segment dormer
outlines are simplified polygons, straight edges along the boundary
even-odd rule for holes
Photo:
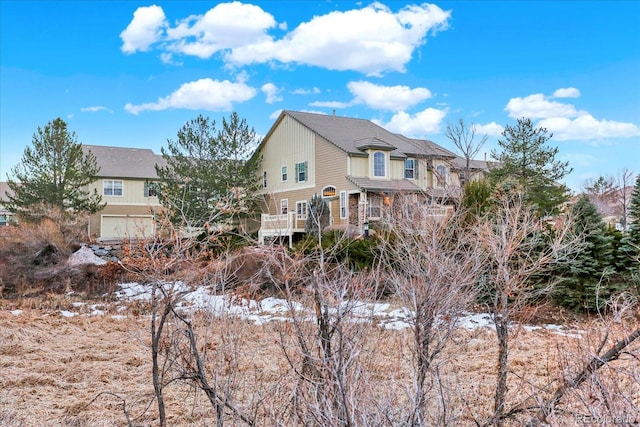
[[[375,179],[390,179],[390,153],[398,148],[391,144],[386,142],[378,137],[368,137],[356,141],[356,148],[365,153],[368,154],[369,162],[369,177]]]

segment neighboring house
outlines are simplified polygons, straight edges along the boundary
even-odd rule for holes
[[[8,194],[12,194],[7,182],[0,182],[0,227],[9,225],[12,222],[13,214],[6,209],[4,202],[8,201]]]
[[[393,199],[399,195],[409,195],[413,202],[430,206],[432,216],[444,217],[451,212],[460,195],[459,166],[453,163],[458,156],[431,141],[409,138],[392,133],[368,120],[284,110],[280,115],[257,149],[256,154],[262,156],[262,180],[266,201],[261,220],[259,241],[271,236],[288,236],[290,243],[294,234],[304,232],[308,211],[307,203],[315,193],[321,196],[328,202],[331,213],[330,227],[346,229],[355,233],[362,232],[370,222],[382,219],[389,210]]]
[[[155,168],[156,164],[165,165],[164,159],[149,149],[126,148],[89,145],[82,145],[85,152],[91,151],[96,158],[100,170],[94,183],[89,186],[89,191],[97,190],[106,206],[102,211],[90,216],[89,221],[89,236],[98,240],[103,241],[152,237],[156,230],[156,215],[163,209],[158,199],[158,178]]]

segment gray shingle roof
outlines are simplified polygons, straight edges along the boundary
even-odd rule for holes
[[[428,140],[414,139],[395,134],[368,120],[330,115],[284,110],[283,113],[293,118],[311,130],[318,134],[344,151],[351,154],[364,154],[364,150],[368,148],[379,148],[390,149],[392,156],[400,157],[433,155],[447,157],[455,157],[455,154]]]
[[[129,148],[88,145],[83,145],[84,152],[91,151],[96,158],[100,170],[97,177],[158,179],[155,169],[155,164],[165,165],[166,163],[162,156],[156,154],[150,149]]]
[[[347,176],[350,181],[361,189],[376,192],[401,192],[405,191],[410,192],[418,192],[422,190],[419,187],[409,180],[379,180],[359,177]]]

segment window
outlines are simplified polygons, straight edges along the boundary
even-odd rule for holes
[[[123,180],[103,180],[103,196],[123,196]]]
[[[281,169],[281,180],[282,182],[286,182],[288,179],[288,175],[287,166],[282,166]]]
[[[333,186],[326,186],[322,191],[322,196],[323,198],[334,197],[336,196],[336,188]]]
[[[263,189],[266,189],[267,187],[267,171],[264,171],[263,174]]]
[[[296,182],[306,182],[308,178],[307,176],[308,162],[304,162],[296,163]]]
[[[381,152],[375,152],[373,157],[374,165],[374,177],[384,177],[386,176],[385,167],[385,154]]]
[[[8,219],[6,214],[0,214],[0,226],[7,226],[8,224]]]
[[[147,181],[144,184],[144,197],[156,197],[158,196],[159,188],[159,184],[155,182],[151,182]]]
[[[446,185],[447,181],[447,168],[443,165],[438,165],[436,168],[437,184],[438,186],[443,187]]]
[[[288,212],[288,199],[281,199],[280,202],[280,213],[283,214],[287,214]]]
[[[296,209],[297,219],[306,220],[307,218],[307,214],[308,210],[307,203],[306,201],[300,201],[296,202]]]
[[[348,209],[347,202],[347,192],[345,191],[341,191],[340,194],[340,218],[343,219],[347,218],[348,213],[347,210]]]
[[[415,159],[409,158],[405,160],[405,170],[404,175],[405,179],[415,179],[417,178],[416,167],[417,162]]]
[[[370,195],[368,198],[368,217],[377,218],[381,217],[381,197],[376,195]]]

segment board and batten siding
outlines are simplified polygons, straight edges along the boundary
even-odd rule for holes
[[[315,185],[314,181],[315,169],[314,161],[315,155],[314,133],[289,116],[284,116],[280,122],[273,131],[261,152],[262,158],[262,167],[259,172],[261,177],[263,172],[267,171],[267,184],[266,193],[272,193],[292,190],[303,186],[307,187]],[[295,174],[295,164],[308,161],[308,180],[304,183],[296,183]],[[288,180],[282,183],[281,176],[281,166],[287,166]]]
[[[356,177],[369,177],[369,157],[354,156],[350,156],[349,161],[350,159],[350,175]]]
[[[92,192],[95,188],[102,197],[102,202],[107,204],[130,205],[144,205],[161,206],[157,197],[144,197],[144,189],[146,180],[138,180],[118,178],[100,178],[89,186],[89,191]],[[123,181],[123,192],[122,196],[104,196],[104,181]]]

